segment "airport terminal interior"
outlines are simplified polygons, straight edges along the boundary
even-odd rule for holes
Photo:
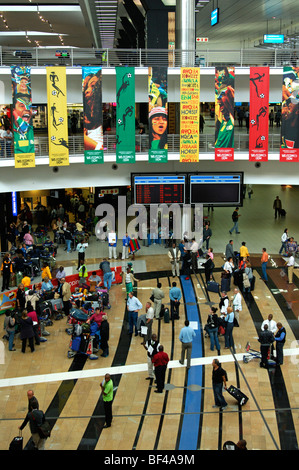
[[[158,0],[64,1],[57,3],[19,0],[0,6],[0,166],[1,242],[0,347],[0,450],[5,451],[20,442],[24,450],[34,450],[36,434],[24,420],[28,412],[28,391],[33,391],[51,429],[50,437],[39,443],[39,450],[53,451],[96,450],[108,455],[136,455],[140,452],[174,456],[176,463],[193,464],[192,457],[199,451],[241,450],[270,451],[298,450],[299,430],[299,371],[298,367],[299,309],[298,138],[285,160],[282,156],[283,107],[298,106],[299,16],[295,1],[254,0],[243,6],[235,0],[170,1]],[[182,68],[200,69],[200,94],[198,98],[198,153],[188,162],[182,154],[180,81]],[[137,316],[146,315],[148,301],[156,309],[152,294],[158,286],[163,292],[161,313],[150,322],[152,332],[168,357],[161,391],[159,373],[150,377],[144,325],[138,321],[138,331],[131,331],[128,291],[142,303]],[[86,142],[86,114],[82,70],[101,66],[101,153],[91,154]],[[215,91],[216,67],[231,71],[235,90],[232,115],[235,142],[217,149],[215,118],[224,89]],[[249,120],[253,102],[250,81],[254,67],[269,71],[269,99],[259,116],[268,148],[256,144],[255,158],[250,158],[255,124]],[[135,83],[134,106],[125,109],[127,128],[123,141],[133,136],[133,159],[119,160],[120,133],[126,129],[118,114],[120,88],[118,70],[134,69]],[[25,298],[36,293],[38,343],[23,349],[21,318],[24,307],[18,307],[19,285],[28,281]],[[168,113],[167,146],[150,148],[151,115],[154,110],[161,118]],[[171,209],[163,220],[170,223],[164,237],[160,215],[156,232],[151,209],[163,203],[177,205],[179,234],[174,236],[175,214]],[[265,364],[261,352],[262,325],[271,314],[275,323],[274,339]],[[220,318],[224,290],[236,319],[229,342]],[[181,360],[182,343],[179,337],[187,319],[194,333],[190,363]],[[109,325],[108,345],[104,344],[105,329],[93,330],[85,323],[99,305]],[[221,390],[226,405],[217,401],[213,382],[215,359],[227,373],[226,387]],[[16,98],[32,114],[31,139],[22,138],[30,126],[16,117]],[[111,423],[107,422],[107,401],[101,385],[108,373],[113,383]],[[167,89],[150,81],[150,72],[156,65],[167,70]],[[101,264],[107,258],[114,276],[106,301]],[[179,315],[173,315],[170,294],[174,281],[181,292]],[[169,254],[174,241],[182,249],[178,272],[174,272]],[[63,303],[58,274],[62,271],[71,291],[70,301]],[[215,347],[207,325],[213,308],[218,318]],[[297,78],[291,78],[292,96],[284,100],[283,78],[286,70]],[[12,345],[9,341],[7,319],[12,314],[18,321]],[[197,236],[196,260],[185,267],[194,232]],[[224,275],[228,246],[233,250],[234,264],[231,275]],[[50,131],[58,130],[63,148],[52,152]],[[43,293],[43,269],[48,264],[52,293]],[[246,245],[248,252],[243,258],[254,279],[246,288],[242,251]],[[13,265],[6,285],[2,267],[7,254]],[[84,264],[88,276],[81,283],[80,245],[84,244]],[[138,219],[137,201],[146,209],[145,229]],[[19,93],[24,73],[31,101]],[[47,74],[47,69],[61,69],[60,83]],[[193,185],[202,175],[218,185],[204,181],[206,190]],[[194,226],[195,205],[200,204],[199,233]],[[63,98],[64,119],[55,121],[55,113]],[[49,96],[49,85],[61,86],[66,78],[66,87]],[[130,239],[128,253],[123,255],[123,239],[126,231]],[[211,230],[209,245],[201,239],[204,227]],[[214,157],[222,150],[231,151],[228,161]],[[89,276],[100,275],[100,286],[95,290]],[[246,399],[240,402],[230,390],[234,386]],[[114,224],[105,221],[111,207],[115,212]],[[280,323],[284,333],[283,348],[279,343]],[[238,227],[231,218],[237,207]],[[76,330],[80,337],[80,347],[76,349]],[[127,270],[133,274],[131,290]],[[109,249],[109,240],[115,245],[115,252]],[[13,131],[13,138],[7,138],[7,130]],[[206,267],[212,258],[212,271]],[[242,305],[236,306],[237,293]]]

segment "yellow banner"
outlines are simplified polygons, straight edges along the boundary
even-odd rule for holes
[[[49,149],[49,166],[65,166],[69,165],[68,125],[67,112],[67,100],[66,77],[66,71],[65,67],[46,67],[47,73],[47,88],[48,110],[48,127]]]
[[[180,84],[180,162],[199,162],[199,143],[200,121],[200,69],[197,67],[181,67]]]

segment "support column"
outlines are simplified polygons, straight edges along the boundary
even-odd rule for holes
[[[181,0],[176,2],[176,9],[175,22],[176,26],[175,37],[175,49],[181,51],[181,59],[180,63],[175,64],[186,67],[195,65],[195,0]]]

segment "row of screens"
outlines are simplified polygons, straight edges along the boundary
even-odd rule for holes
[[[243,197],[243,172],[237,173],[223,173],[171,174],[131,174],[131,184],[133,195],[133,200],[135,204],[149,205],[154,204],[192,204],[201,203],[205,205],[224,206],[233,206],[242,205]]]

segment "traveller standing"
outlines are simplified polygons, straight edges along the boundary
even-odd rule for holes
[[[111,375],[107,373],[104,379],[100,385],[103,397],[104,408],[105,414],[105,423],[103,427],[103,428],[107,428],[111,427],[112,420],[113,418],[112,413],[113,391],[113,382],[110,376]]]
[[[239,224],[238,226],[239,216],[240,218],[241,214],[239,214],[239,207],[237,206],[233,212],[232,216],[232,220],[234,224],[232,228],[229,231],[230,235],[235,230],[236,233],[239,234]]]
[[[189,321],[187,320],[185,321],[185,325],[181,330],[179,335],[179,339],[181,342],[181,359],[179,360],[180,364],[184,365],[185,355],[187,352],[187,369],[190,369],[191,365],[191,361],[192,345],[193,341],[196,336],[195,332],[189,325]]]

